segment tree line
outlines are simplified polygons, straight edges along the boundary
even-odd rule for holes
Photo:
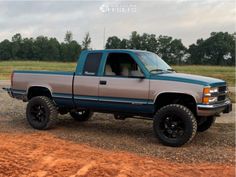
[[[11,41],[7,39],[3,40],[0,44],[0,60],[31,60],[54,61],[76,61],[79,55],[82,50],[88,50],[91,42],[91,38],[89,34],[90,33],[86,33],[81,45],[75,40],[73,40],[73,35],[71,31],[67,31],[65,35],[64,41],[60,43],[56,38],[49,38],[45,36],[39,36],[35,38],[23,38],[19,32],[12,37]]]
[[[157,54],[167,62],[170,64],[193,64],[216,65],[235,65],[235,45],[236,33],[231,34],[227,32],[212,32],[209,38],[205,39],[198,39],[195,44],[191,44],[188,48],[183,45],[181,39],[175,39],[171,36],[167,36],[151,34],[146,33],[140,34],[135,31],[133,31],[128,39],[120,39],[119,37],[115,36],[108,37],[105,47],[107,49],[135,49],[151,51]],[[63,42],[59,42],[56,38],[49,38],[45,36],[39,36],[35,38],[23,38],[19,33],[14,35],[11,40],[6,39],[0,42],[0,60],[25,60],[66,61],[76,61],[81,51],[91,49],[91,38],[88,32],[80,45],[76,40],[73,40],[73,32],[67,31]]]
[[[167,62],[170,64],[193,64],[216,65],[235,65],[235,43],[236,33],[230,34],[227,32],[212,32],[209,38],[205,39],[198,39],[196,44],[191,44],[187,49],[182,43],[181,39],[175,39],[169,36],[165,36],[161,35],[157,37],[155,34],[146,34],[148,33],[139,34],[135,31],[133,31],[128,39],[121,39],[116,36],[109,37],[107,40],[106,47],[108,49],[114,49],[118,48],[147,50],[153,52],[157,54]]]

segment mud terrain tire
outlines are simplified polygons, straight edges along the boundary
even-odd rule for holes
[[[177,147],[181,146],[191,141],[194,137],[196,133],[197,129],[197,124],[196,119],[191,111],[186,107],[182,105],[178,104],[172,104],[165,106],[158,110],[154,117],[154,119],[153,126],[156,137],[160,140],[161,143],[168,146]]]
[[[51,120],[56,118],[58,114],[57,108],[56,107],[54,103],[50,98],[43,96],[39,96],[32,98],[27,105],[26,114],[28,122],[33,128],[40,130],[44,130],[49,128],[51,124]]]

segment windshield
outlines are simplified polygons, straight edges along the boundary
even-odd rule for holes
[[[165,72],[169,72],[174,70],[164,61],[157,55],[153,53],[149,52],[138,52],[136,53],[139,58],[145,66],[150,73]]]

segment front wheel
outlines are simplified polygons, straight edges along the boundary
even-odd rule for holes
[[[154,117],[154,121],[153,125],[155,134],[162,144],[174,147],[178,147],[183,145],[191,141],[195,135],[197,130],[197,123],[195,118],[192,112],[186,107],[182,105],[176,104],[171,104],[161,108],[155,115]]]
[[[71,111],[70,114],[72,118],[73,116],[74,120],[81,122],[83,122],[89,120],[89,119],[93,114],[94,113],[89,110],[80,110],[78,111]]]

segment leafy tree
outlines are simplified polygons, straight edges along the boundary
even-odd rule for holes
[[[199,39],[196,44],[191,44],[189,48],[189,52],[191,56],[188,62],[192,64],[199,64],[220,65],[235,65],[235,36],[234,34],[230,34],[226,32],[212,32],[210,37],[204,40],[203,39]]]
[[[69,53],[68,51],[69,55],[69,60],[72,61],[77,61],[78,58],[81,51],[82,50],[81,45],[78,44],[77,41],[73,40],[69,45]]]
[[[33,59],[35,57],[34,54],[34,42],[33,38],[24,38],[22,41],[22,43],[20,49],[20,59]]]
[[[91,49],[90,47],[89,49],[91,42],[91,38],[89,32],[87,33],[86,34],[83,41],[82,42],[82,49],[85,50]]]
[[[177,64],[179,65],[183,63],[184,62],[185,62],[187,55],[187,48],[185,47],[180,39],[174,39],[173,41],[172,39],[171,46],[171,51],[169,60],[171,60],[170,63]]]
[[[65,36],[65,42],[67,43],[61,43],[60,48],[60,59],[64,61],[76,61],[76,60],[78,57],[81,51],[81,46],[76,42],[78,41],[73,40],[73,37],[72,32],[68,31],[67,32]],[[89,37],[89,33],[86,39],[87,44],[86,42],[87,48],[91,42],[91,38]],[[90,42],[88,41],[89,39],[90,41]]]
[[[107,40],[106,47],[108,49],[114,49],[121,48],[125,49],[129,48],[132,49],[145,50],[153,52],[159,54],[164,59],[171,64],[182,64],[186,59],[188,55],[187,54],[187,50],[180,39],[172,39],[172,37],[166,36],[160,36],[157,38],[155,34],[151,34],[143,33],[142,35],[138,34],[135,30],[131,34],[129,39],[120,39],[116,36],[109,37]]]
[[[165,36],[160,35],[158,39],[157,45],[158,45],[157,49],[157,53],[160,57],[168,59],[168,54],[170,53],[170,49],[172,38],[173,37]]]
[[[120,43],[120,48],[123,49],[129,49],[130,47],[130,41],[126,39],[122,39]]]
[[[38,36],[36,39],[32,38],[22,38],[21,34],[18,33],[13,36],[11,41],[7,40],[0,42],[0,60],[18,59],[41,60],[54,61],[52,60],[74,61],[77,59],[81,51],[81,45],[76,41],[72,39],[72,32],[68,31],[67,32],[65,36],[65,43],[61,43],[55,38],[49,38],[45,36]],[[91,42],[91,39],[88,33],[86,40],[86,45],[88,48]]]
[[[152,52],[157,53],[158,44],[157,41],[156,36],[155,34],[151,34],[143,33],[143,35],[139,37],[140,39],[140,49],[143,50],[151,51]]]
[[[139,34],[138,35],[137,31],[133,31],[131,34],[129,41],[130,41],[130,47],[133,49],[141,49],[141,38]]]
[[[34,53],[35,59],[47,60],[49,59],[48,56],[50,51],[49,50],[49,45],[48,38],[44,36],[38,36],[35,41],[34,46]]]
[[[109,37],[107,40],[107,42],[105,48],[108,49],[127,49],[131,48],[130,45],[130,41],[126,39],[122,39],[122,40],[120,39],[116,36],[111,36],[113,37]]]
[[[61,43],[60,51],[61,59],[61,60],[66,61],[76,61],[81,51],[81,46],[74,40],[69,43],[70,44],[65,43]]]
[[[73,38],[73,35],[71,31],[67,31],[65,35],[64,41],[67,43],[68,43],[72,42]]]
[[[11,54],[13,59],[19,59],[20,57],[20,49],[22,41],[22,39],[21,34],[18,33],[16,34],[12,37],[12,41]]]
[[[12,42],[16,42],[21,43],[22,39],[22,37],[20,33],[15,34],[12,38]]]
[[[199,64],[203,63],[203,58],[204,54],[202,50],[201,52],[199,49],[199,47],[203,41],[203,39],[198,39],[196,43],[197,44],[194,44],[190,45],[188,51],[190,54],[190,56],[188,60],[187,61],[188,64]]]
[[[157,42],[158,44],[157,50],[157,54],[164,59],[164,60],[170,64],[181,64],[184,62],[185,62],[187,54],[187,50],[185,46],[183,45],[181,40],[179,39],[173,39],[173,38],[168,36],[164,36],[160,35],[158,38]]]
[[[10,41],[6,39],[7,40],[2,41],[0,44],[0,61],[3,60],[8,60],[12,58],[11,51],[11,46],[12,48],[11,43]]]
[[[68,60],[69,53],[67,52],[69,52],[68,45],[67,43],[61,43],[60,48],[60,60],[64,61]]]
[[[111,36],[113,37],[109,37],[107,40],[107,42],[105,48],[108,49],[117,49],[121,48],[121,40],[116,36]]]
[[[48,42],[48,51],[47,49],[48,54],[48,56],[47,54],[48,59],[53,60],[59,60],[60,58],[60,44],[56,38],[50,38]]]

